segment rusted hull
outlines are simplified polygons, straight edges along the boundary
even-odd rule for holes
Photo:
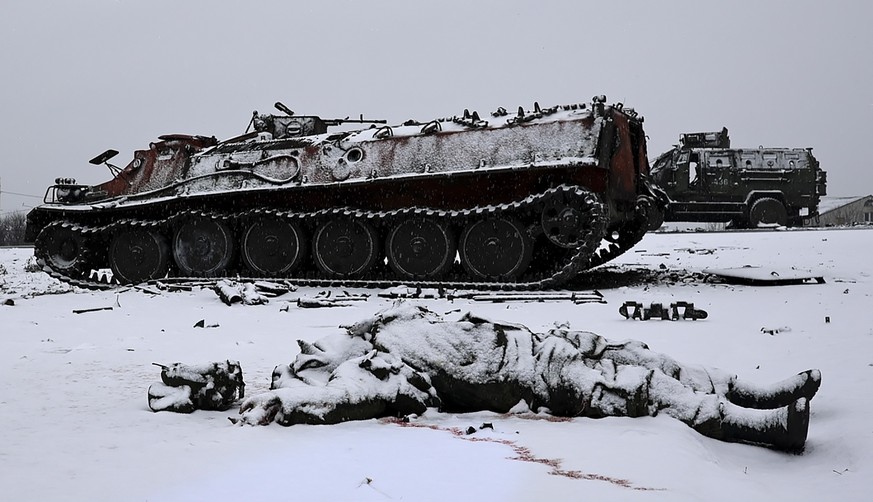
[[[214,192],[180,198],[149,197],[138,200],[131,198],[119,205],[66,207],[60,206],[43,206],[32,211],[29,217],[32,223],[29,227],[35,229],[41,227],[40,221],[48,222],[63,217],[79,223],[93,221],[98,224],[105,224],[115,218],[137,218],[152,215],[164,216],[186,210],[245,211],[258,208],[299,211],[315,211],[338,207],[344,207],[372,211],[387,211],[408,207],[416,207],[443,210],[459,210],[464,208],[509,203],[563,184],[582,186],[596,193],[605,192],[608,181],[609,171],[598,166],[565,166],[546,168],[509,169],[502,171],[473,171],[431,175],[385,178],[353,183],[338,183],[320,185]],[[628,202],[632,202],[637,195],[631,192]]]

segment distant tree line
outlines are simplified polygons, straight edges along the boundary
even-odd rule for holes
[[[26,222],[26,216],[24,212],[19,211],[9,213],[0,215],[0,246],[5,246],[20,245],[24,243],[24,239]]]

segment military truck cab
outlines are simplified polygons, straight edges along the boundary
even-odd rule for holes
[[[717,132],[688,133],[680,135],[679,145],[658,157],[653,164],[651,174],[654,182],[666,192],[670,200],[665,216],[666,221],[731,222],[734,227],[801,226],[803,218],[817,213],[820,197],[826,194],[826,173],[821,170],[811,148],[773,148],[731,149],[727,127]]]

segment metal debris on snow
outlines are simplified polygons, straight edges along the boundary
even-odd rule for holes
[[[337,295],[332,295],[330,290],[321,292],[314,296],[301,296],[296,301],[297,306],[301,308],[341,307],[352,306],[350,302],[361,301],[366,301],[370,296],[366,294],[351,294],[345,291]]]
[[[680,301],[671,303],[668,309],[661,303],[653,302],[647,309],[641,302],[627,301],[618,309],[620,314],[627,319],[650,320],[650,319],[671,320],[675,321],[680,319],[691,320],[706,319],[709,314],[704,310],[695,308],[694,304],[690,302]]]
[[[242,303],[246,305],[256,305],[268,303],[269,299],[258,291],[254,283],[238,283],[227,280],[220,280],[213,288],[213,290],[225,304],[230,305],[237,303]]]
[[[773,336],[778,333],[787,332],[791,331],[791,328],[787,326],[781,326],[783,327],[772,328],[766,327],[762,327],[760,331],[769,335]]]
[[[198,328],[216,328],[220,327],[218,323],[206,324],[205,319],[202,319],[195,323],[193,327]]]
[[[704,273],[716,276],[728,283],[748,285],[785,285],[808,284],[821,284],[825,283],[823,276],[791,269],[778,271],[755,266],[743,266],[743,267],[720,269],[705,269]]]
[[[530,302],[559,301],[570,301],[576,304],[587,303],[606,303],[600,291],[497,291],[487,292],[472,290],[456,290],[448,291],[443,289],[429,288],[413,288],[405,286],[398,286],[381,292],[377,295],[382,298],[429,299],[442,298],[452,301],[456,299],[465,299],[475,301],[484,301],[497,303],[513,301]]]
[[[74,309],[72,312],[75,314],[87,313],[92,312],[108,310],[113,310],[113,306],[108,306],[106,307],[101,307],[85,309]]]

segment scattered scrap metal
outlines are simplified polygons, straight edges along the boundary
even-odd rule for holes
[[[705,269],[705,273],[715,276],[727,283],[747,285],[787,285],[810,284],[825,284],[823,276],[794,269],[784,270],[775,270],[747,265],[742,267],[719,269]]]
[[[475,301],[484,301],[497,303],[510,301],[533,302],[556,301],[569,301],[576,304],[587,303],[606,303],[601,293],[597,291],[495,291],[484,292],[477,291],[412,288],[404,286],[400,286],[379,292],[378,296],[383,298],[400,299],[425,299],[442,298],[451,301],[458,299],[465,299]]]
[[[619,309],[619,313],[627,319],[648,320],[652,319],[669,320],[675,321],[680,319],[689,320],[707,319],[708,313],[704,310],[695,308],[693,303],[682,301],[671,303],[669,309],[662,304],[654,302],[646,309],[642,303],[633,301],[626,301]]]
[[[690,254],[709,255],[714,254],[716,250],[712,248],[675,248],[675,251],[682,252],[686,252]]]
[[[332,295],[332,291],[328,290],[319,293],[314,296],[302,296],[296,299],[297,306],[301,308],[341,307],[352,306],[351,302],[360,301],[366,301],[370,296],[366,294],[351,294],[346,291],[336,295]],[[282,310],[288,310],[286,307]]]
[[[781,327],[772,328],[770,327],[762,327],[760,331],[769,335],[773,336],[779,333],[792,331],[789,326],[783,326]]]
[[[205,320],[206,319],[202,319],[198,321],[192,326],[195,328],[217,328],[221,326],[217,323],[211,323],[207,324]]]
[[[79,314],[100,311],[109,310],[113,310],[113,306],[107,306],[105,307],[101,307],[82,309],[74,309],[72,312],[75,314]]]
[[[569,301],[575,304],[590,303],[606,303],[600,291],[584,292],[569,291],[567,292],[496,292],[461,294],[456,294],[451,298],[467,298],[474,301],[487,301],[497,303],[512,301],[535,302],[556,301],[560,300]]]
[[[446,298],[448,293],[444,288],[435,288],[409,287],[404,285],[400,285],[395,287],[384,290],[378,293],[378,297],[393,299],[425,299]]]
[[[282,283],[275,283],[259,281],[253,282],[239,282],[227,280],[220,280],[212,288],[225,304],[230,305],[237,303],[241,303],[247,305],[256,305],[268,303],[270,298],[282,295],[290,291],[296,290],[296,286]]]

